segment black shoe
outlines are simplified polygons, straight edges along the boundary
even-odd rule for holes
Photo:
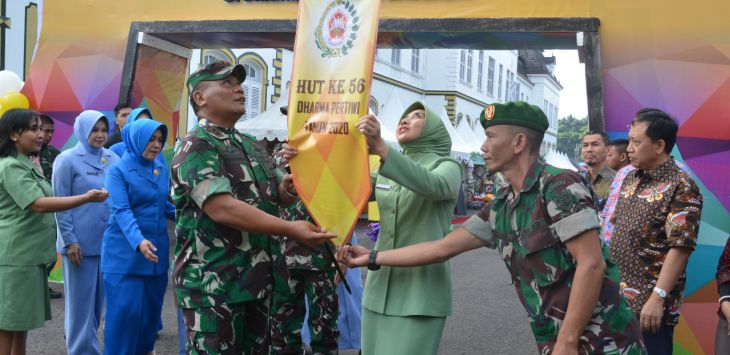
[[[60,292],[54,290],[49,287],[49,297],[52,299],[57,299],[62,298],[63,294]]]

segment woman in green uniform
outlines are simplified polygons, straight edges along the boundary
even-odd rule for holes
[[[38,328],[51,318],[48,288],[45,265],[56,259],[55,245],[56,229],[54,214],[50,213],[69,209],[88,202],[102,202],[109,194],[104,190],[90,190],[82,195],[63,197],[52,197],[51,187],[40,170],[28,159],[27,154],[40,151],[43,138],[40,116],[34,110],[14,109],[6,112],[0,119],[0,354],[25,354],[25,345],[28,330]]]
[[[403,150],[403,154],[388,146],[380,136],[380,124],[374,116],[368,115],[359,120],[357,127],[366,137],[370,152],[380,157],[381,165],[375,186],[375,193],[381,217],[379,235],[374,251],[398,248],[426,241],[439,239],[448,232],[462,177],[462,172],[460,164],[449,157],[452,142],[446,128],[440,118],[422,103],[416,102],[406,109],[397,126],[396,137]],[[446,317],[451,314],[451,287],[449,264],[444,263],[412,268],[369,267],[362,303],[363,307],[362,326],[362,353],[368,355],[413,354],[424,355],[437,353]]]

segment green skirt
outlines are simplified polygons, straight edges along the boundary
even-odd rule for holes
[[[11,331],[25,331],[42,327],[46,321],[51,319],[50,303],[46,268],[42,265],[34,266],[4,266],[0,267],[0,330]]]
[[[434,355],[438,353],[439,345],[445,322],[446,317],[417,316],[391,316],[373,312],[363,307],[362,320],[362,326],[361,347],[363,355]]]

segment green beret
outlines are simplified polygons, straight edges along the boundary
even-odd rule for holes
[[[239,64],[235,65],[225,62],[214,62],[202,68],[191,74],[187,81],[187,87],[189,92],[192,93],[193,89],[202,81],[216,81],[221,80],[231,75],[235,76],[240,81],[238,82],[243,83],[246,77],[246,72],[243,66]]]
[[[515,101],[502,104],[497,103],[486,106],[480,114],[479,119],[482,127],[486,129],[490,126],[498,125],[502,124],[519,126],[529,128],[543,133],[549,128],[549,123],[545,114],[539,107],[520,101]]]

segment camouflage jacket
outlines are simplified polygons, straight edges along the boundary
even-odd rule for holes
[[[551,353],[566,312],[575,270],[575,261],[564,243],[586,231],[600,228],[598,218],[593,206],[594,196],[578,174],[535,161],[528,173],[521,192],[515,197],[509,184],[500,186],[494,199],[477,214],[462,225],[470,232],[484,241],[488,247],[497,248],[507,267],[519,297],[530,318],[532,330],[540,353]],[[607,250],[602,250],[607,265],[596,307],[579,340],[578,353],[643,353],[643,344],[640,329],[627,301],[619,294],[619,275],[617,267],[609,261]]]
[[[324,271],[327,265],[327,260],[324,254],[324,250],[321,246],[316,249],[309,248],[301,244],[292,238],[284,236],[277,238],[280,242],[281,250],[287,269],[293,269],[315,271]],[[280,215],[282,219],[293,221],[298,220],[303,220],[314,223],[314,221],[301,200],[297,200],[297,202],[287,207],[280,207]],[[280,169],[284,169],[288,163],[285,159],[281,158],[279,154],[275,154],[275,159],[276,164]]]
[[[279,238],[281,246],[281,251],[288,269],[294,269],[316,271],[324,271],[329,262],[323,253],[324,251],[322,246],[315,249],[311,249],[288,237]],[[300,199],[295,203],[287,208],[281,207],[281,218],[288,220],[304,220],[315,223]]]
[[[52,172],[52,167],[54,162],[56,158],[60,153],[60,151],[54,147],[50,145],[43,145],[39,153],[40,162],[41,168],[46,179],[51,180]]]
[[[226,193],[272,215],[278,215],[277,182],[282,173],[275,168],[267,152],[253,137],[231,129],[217,127],[204,118],[180,143],[172,163],[172,199],[176,207],[176,226],[175,261],[173,280],[179,306],[183,308],[196,308],[235,303],[268,297],[272,287],[272,252],[278,252],[278,246],[272,238],[265,235],[245,232],[216,223],[202,211],[202,207],[206,200],[215,194]]]

